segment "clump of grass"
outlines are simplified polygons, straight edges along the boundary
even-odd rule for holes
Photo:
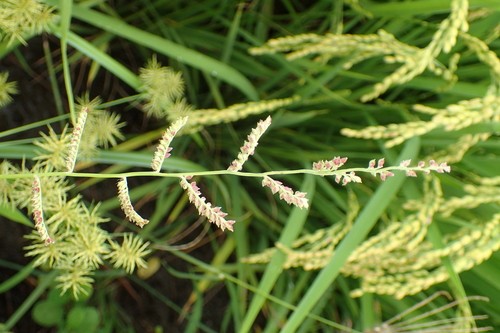
[[[63,66],[52,68],[51,81],[56,88],[58,72],[64,68],[67,93],[72,94],[73,65],[82,58],[90,63],[89,83],[105,69],[138,93],[107,102],[107,95],[91,100],[86,90],[69,109],[78,111],[71,124],[65,124],[68,115],[0,132],[0,138],[48,124],[40,139],[0,143],[0,155],[9,158],[0,164],[0,211],[10,219],[33,227],[24,250],[34,263],[25,271],[53,279],[42,288],[52,283],[58,291],[95,302],[111,297],[111,288],[92,288],[99,283],[127,285],[122,277],[129,275],[135,286],[165,304],[167,295],[153,284],[135,277],[136,270],[181,277],[192,279],[193,290],[178,317],[189,316],[190,330],[207,330],[201,308],[208,290],[217,285],[227,287],[231,316],[213,330],[246,332],[260,330],[268,332],[318,331],[325,327],[353,331],[370,327],[373,294],[390,295],[378,298],[383,307],[428,289],[451,288],[461,315],[452,317],[449,323],[469,322],[460,331],[473,331],[473,317],[467,296],[480,284],[493,294],[500,286],[481,271],[497,272],[491,257],[499,249],[496,170],[499,64],[494,41],[499,32],[491,23],[494,13],[490,9],[470,10],[466,1],[452,0],[447,18],[432,16],[425,4],[390,3],[320,2],[309,5],[293,1],[275,10],[263,1],[235,7],[227,3],[205,2],[188,8],[178,2],[125,5],[119,8],[101,5],[28,0],[3,3],[0,52],[2,56],[42,31],[62,40]],[[163,258],[162,250],[193,266],[196,273],[176,272],[172,265],[149,265]],[[116,35],[128,49],[142,49],[134,61],[146,64],[139,70],[115,53]],[[0,75],[0,106],[8,104],[18,90],[5,73]],[[130,119],[137,107],[143,133],[132,134],[123,119]],[[206,264],[187,252],[207,243],[203,256],[214,255],[213,263]],[[11,330],[29,306],[28,302],[6,322],[5,330]],[[492,323],[499,316],[487,305],[483,306]],[[20,14],[29,16],[29,24],[19,25]],[[0,290],[9,289],[16,277],[0,285]],[[107,199],[101,201],[89,194],[96,190]],[[114,329],[118,330],[120,318],[111,314]],[[73,53],[67,58],[65,45],[74,46]],[[191,234],[207,221],[198,237]],[[392,320],[377,330],[395,326]],[[22,61],[23,48],[14,53]],[[38,299],[43,291],[26,300]]]

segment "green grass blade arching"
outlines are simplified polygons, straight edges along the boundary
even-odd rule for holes
[[[246,77],[236,70],[228,65],[194,50],[185,47],[165,39],[161,37],[139,29],[127,24],[121,20],[83,7],[76,4],[73,8],[73,17],[81,20],[126,39],[136,44],[144,46],[174,59],[180,62],[185,63],[204,72],[215,76],[239,89],[243,93],[251,100],[258,100],[258,94],[255,88]],[[58,0],[45,0],[46,3],[57,6]]]
[[[92,44],[80,37],[76,34],[68,31],[67,38],[67,42],[84,54],[108,70],[126,83],[131,87],[138,91],[141,83],[137,75],[135,74],[113,58],[100,50]],[[56,36],[60,37],[62,36],[60,28],[54,27],[52,31]]]

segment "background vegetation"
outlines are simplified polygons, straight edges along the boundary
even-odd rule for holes
[[[0,319],[6,332],[158,332],[298,332],[364,331],[443,289],[458,299],[476,294],[490,297],[490,302],[467,302],[427,320],[486,314],[489,319],[477,321],[480,327],[500,328],[500,257],[499,178],[500,64],[499,60],[500,6],[496,0],[370,1],[177,1],[173,0],[95,1],[5,1],[0,4],[0,106],[0,158],[10,161],[1,165]],[[101,249],[91,270],[70,286],[65,279],[72,267],[48,267],[45,247],[37,247],[30,215],[30,183],[21,184],[37,161],[51,159],[65,134],[68,139],[80,104],[88,105],[97,96],[103,101],[97,108],[110,111],[114,132],[97,151],[95,141],[68,177],[67,200],[78,198],[87,209],[81,221],[63,217],[58,224],[77,230],[91,218],[103,231],[83,239],[105,237],[110,241]],[[163,165],[163,171],[174,173],[207,172],[196,180],[205,196],[235,219],[234,232],[223,232],[200,217],[178,184],[177,176],[129,176],[130,196],[136,209],[151,222],[142,229],[126,221],[117,198],[116,181],[122,173],[148,170],[158,138],[179,113],[200,121],[174,140],[172,155]],[[310,169],[314,161],[331,159],[335,156],[349,157],[345,167],[366,168],[369,160],[386,158],[386,164],[398,165],[401,160],[449,162],[452,173],[413,178],[398,174],[385,181],[360,173],[364,183],[341,186],[332,178],[299,173],[275,178],[309,195],[309,210],[288,206],[260,185],[260,172]],[[178,99],[155,115],[151,109],[154,91],[140,75],[156,61],[182,74],[186,106]],[[271,114],[273,122],[244,168],[251,177],[209,174],[214,170],[225,170],[256,123]],[[117,264],[125,243],[137,253],[143,241],[150,244],[142,250],[147,268],[137,259],[132,267]],[[423,282],[412,270],[406,276],[396,268],[435,255],[440,259],[414,271],[430,273],[431,281]],[[363,289],[363,278],[380,270],[383,274],[371,291]],[[41,146],[43,135],[54,137],[53,147]],[[419,312],[445,304],[439,297]],[[277,42],[265,42],[278,37],[291,37]]]

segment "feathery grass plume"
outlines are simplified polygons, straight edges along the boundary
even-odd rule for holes
[[[433,333],[483,332],[492,330],[492,327],[476,327],[475,321],[487,319],[487,315],[471,315],[467,309],[469,301],[489,301],[488,298],[480,296],[470,296],[463,299],[459,299],[449,302],[451,296],[446,292],[437,292],[420,302],[414,305],[392,318],[373,328],[363,331],[367,333],[393,333],[404,332],[411,333],[424,332]],[[422,313],[417,312],[438,298],[443,296],[447,298],[447,303]],[[461,315],[443,318],[442,316],[446,311],[458,306]]]
[[[42,203],[42,192],[40,179],[38,176],[34,176],[32,187],[32,191],[31,206],[35,223],[35,227],[45,245],[48,245],[54,243],[54,240],[49,236],[47,228],[44,222],[43,210]]]
[[[251,133],[247,136],[247,140],[245,141],[243,145],[240,149],[240,153],[238,154],[237,159],[233,160],[231,164],[227,170],[236,172],[241,170],[244,163],[248,160],[249,156],[254,154],[255,149],[257,146],[260,138],[268,128],[271,123],[271,117],[269,116],[264,120],[260,120],[257,124],[256,128],[252,129]]]
[[[189,124],[184,128],[183,133],[189,133],[199,131],[201,128],[222,123],[228,123],[243,119],[251,115],[274,111],[276,110],[293,104],[300,100],[300,97],[296,96],[293,97],[285,98],[235,104],[223,109],[199,109],[189,113]],[[172,116],[177,117],[177,114]]]
[[[2,73],[0,73],[0,108],[5,106],[10,103],[12,99],[11,95],[18,93],[16,85],[17,86],[16,82],[7,82],[8,76],[9,74],[6,72]],[[1,23],[1,18],[0,21]]]
[[[88,114],[88,107],[84,106],[80,111],[75,125],[72,132],[71,138],[68,149],[66,159],[66,172],[73,172],[75,165],[82,136],[87,118]]]
[[[54,130],[51,126],[48,126],[48,135],[40,131],[41,139],[34,140],[34,145],[42,149],[44,151],[36,151],[37,155],[32,159],[39,162],[39,166],[47,166],[52,168],[55,170],[65,170],[66,164],[67,148],[70,142],[71,138],[67,132],[69,127],[64,127],[61,134],[56,134]]]
[[[194,204],[197,209],[200,216],[206,217],[209,222],[214,224],[223,230],[227,229],[233,232],[233,224],[236,222],[233,220],[226,220],[227,213],[223,212],[220,207],[212,207],[211,203],[206,201],[206,198],[202,196],[199,188],[196,184],[196,182],[191,182],[187,181],[192,177],[180,177],[180,186],[185,190],[188,195],[189,201]]]
[[[141,99],[145,101],[144,110],[148,116],[152,116],[156,118],[166,118],[169,114],[169,110],[175,102],[181,98],[184,92],[184,82],[180,72],[177,72],[168,67],[163,67],[157,60],[156,55],[154,55],[147,63],[145,68],[141,68],[140,71],[139,77],[142,83],[141,91],[142,89]]]
[[[275,180],[268,176],[264,176],[262,182],[262,186],[270,188],[273,194],[279,193],[279,198],[284,201],[291,205],[297,206],[298,208],[305,209],[309,208],[308,200],[306,197],[306,193],[298,191],[294,191],[290,187],[282,185],[282,182]]]
[[[149,223],[149,220],[143,218],[137,213],[133,207],[130,199],[129,194],[128,186],[126,177],[121,177],[117,183],[118,193],[118,197],[122,211],[124,212],[126,216],[129,221],[135,223],[138,227],[142,228]]]
[[[161,139],[156,149],[151,165],[152,169],[156,172],[160,172],[164,160],[170,156],[170,152],[172,149],[170,145],[172,141],[175,136],[179,131],[186,123],[189,117],[181,117],[174,122],[163,134]]]
[[[489,95],[482,98],[461,101],[456,104],[447,105],[444,109],[437,109],[422,105],[414,105],[416,111],[432,115],[431,121],[416,121],[399,124],[390,124],[386,126],[369,126],[359,130],[344,128],[340,131],[344,136],[367,139],[389,139],[384,145],[389,148],[398,145],[413,137],[425,134],[437,128],[443,128],[446,132],[457,131],[476,124],[496,122],[500,121],[500,96]]]
[[[31,35],[38,34],[48,30],[50,24],[55,21],[56,16],[52,13],[54,9],[36,0],[4,0],[0,2],[0,40],[5,41],[6,39],[9,46],[15,39],[26,45],[25,37]]]
[[[117,139],[123,141],[124,137],[120,129],[125,126],[125,122],[120,122],[120,115],[115,113],[104,111],[106,110],[92,110],[92,112],[88,113],[88,117],[81,146],[83,151],[86,144],[86,139],[89,138],[91,143],[96,146],[107,148],[110,146],[115,146],[117,143]],[[100,101],[97,98],[96,101]]]
[[[111,249],[110,253],[105,257],[111,261],[111,262],[115,268],[123,268],[128,274],[132,274],[136,267],[146,268],[147,266],[144,257],[152,251],[148,248],[150,242],[144,242],[139,236],[127,233],[123,236],[123,240],[121,244],[119,244],[114,241],[110,241]]]

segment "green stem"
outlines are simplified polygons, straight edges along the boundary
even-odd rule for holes
[[[26,299],[17,309],[7,321],[4,325],[5,330],[10,331],[40,297],[50,285],[54,280],[57,274],[57,271],[52,271],[46,275],[39,280],[40,282],[36,288],[33,291]]]

